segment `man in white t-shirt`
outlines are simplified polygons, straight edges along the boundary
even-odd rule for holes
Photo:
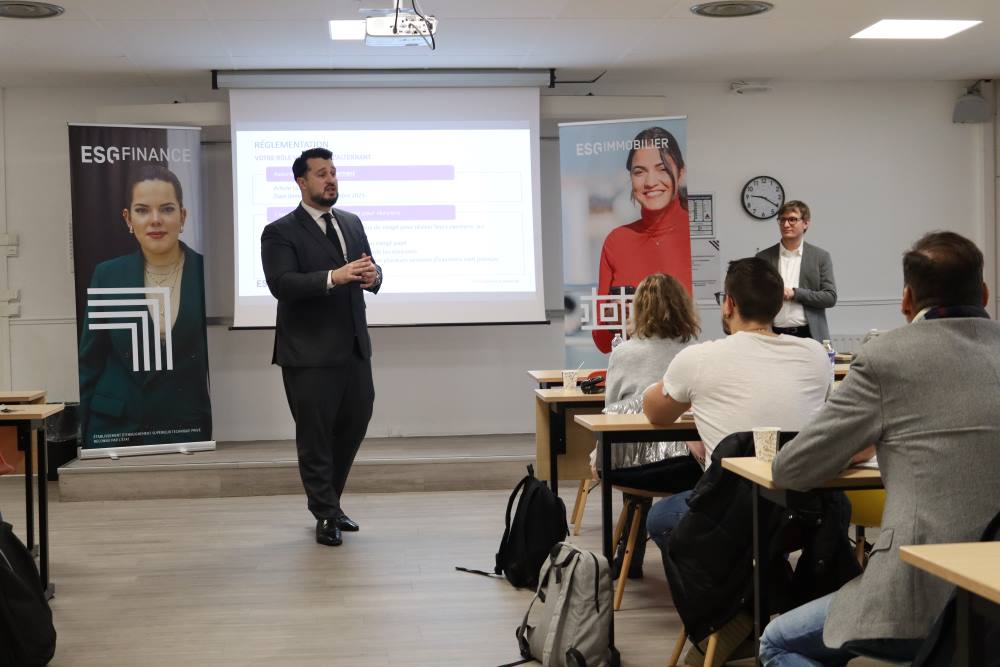
[[[723,329],[728,337],[688,347],[679,352],[671,362],[662,381],[650,386],[644,393],[644,412],[652,423],[670,424],[690,408],[704,445],[692,448],[692,454],[710,464],[712,452],[721,440],[730,434],[763,426],[779,427],[782,431],[799,431],[824,403],[832,377],[830,361],[822,346],[814,340],[772,333],[772,323],[783,302],[783,282],[779,273],[764,259],[746,258],[730,262],[725,282],[725,292],[716,295],[721,307]],[[667,537],[687,511],[688,491],[662,499],[653,506],[647,518],[647,531],[661,548],[665,548]]]

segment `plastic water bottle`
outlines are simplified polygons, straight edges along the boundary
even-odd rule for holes
[[[831,389],[835,380],[835,373],[836,353],[830,340],[824,339],[822,344],[828,356],[830,362],[831,376]]]
[[[611,342],[611,349],[613,350],[617,347],[624,342],[624,340],[620,332],[617,332],[614,336]]]

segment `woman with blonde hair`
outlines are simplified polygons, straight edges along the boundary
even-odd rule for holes
[[[627,341],[617,346],[610,355],[606,378],[605,413],[642,413],[642,393],[650,385],[659,381],[675,355],[700,335],[700,323],[695,307],[684,285],[675,277],[661,273],[654,273],[644,278],[638,285],[631,306]],[[612,449],[612,482],[635,488],[647,488],[646,480],[652,484],[651,491],[676,491],[693,487],[701,473],[701,468],[689,454],[685,442],[622,443]],[[639,540],[628,577],[640,578],[646,540]],[[645,497],[640,504],[643,515],[649,509],[650,501]],[[596,475],[597,450],[592,455]]]

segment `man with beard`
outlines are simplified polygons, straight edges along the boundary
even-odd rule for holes
[[[780,274],[767,261],[757,258],[745,258],[730,262],[724,285],[726,291],[715,295],[720,304],[725,338],[687,347],[674,357],[661,381],[647,388],[644,395],[644,412],[652,423],[670,424],[691,409],[703,444],[688,443],[693,455],[709,464],[716,445],[728,435],[762,426],[777,427],[784,431],[798,431],[823,404],[831,381],[830,362],[822,346],[814,340],[772,332],[772,323],[782,306],[784,286]],[[647,520],[647,530],[654,541],[664,550],[669,534],[687,511],[688,491],[662,499],[651,508]]]
[[[371,418],[374,394],[370,360],[371,352],[362,288],[376,294],[382,282],[382,269],[374,262],[362,223],[356,215],[333,207],[338,197],[338,182],[331,152],[320,147],[304,151],[293,163],[292,171],[303,201],[293,212],[265,226],[261,239],[262,264],[269,289],[278,301],[273,363],[281,367],[286,396],[296,427],[296,441],[300,473],[308,500],[308,507],[316,519],[316,542],[332,547],[341,544],[343,531],[357,531],[360,527],[342,511],[341,499],[351,466]]]

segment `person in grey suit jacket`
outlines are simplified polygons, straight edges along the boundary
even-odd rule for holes
[[[757,256],[771,263],[780,273],[785,284],[783,308],[776,316],[773,327],[775,332],[823,341],[831,338],[825,311],[836,304],[837,296],[831,257],[828,252],[803,240],[805,233],[809,226],[811,214],[808,205],[801,201],[793,200],[784,204],[780,209],[777,217],[781,239],[780,243],[760,251]]]
[[[359,531],[359,526],[342,511],[341,499],[353,461],[365,434],[373,411],[374,391],[370,360],[371,352],[363,290],[377,294],[382,282],[382,270],[374,261],[362,223],[356,215],[333,207],[338,197],[338,182],[331,152],[322,148],[307,149],[293,162],[292,171],[303,201],[295,210],[266,226],[261,237],[262,264],[269,289],[278,302],[272,363],[280,365],[286,396],[296,427],[296,441],[300,473],[308,500],[308,507],[316,519],[316,542],[329,546],[341,545],[341,531]]]
[[[1000,506],[1000,339],[1000,323],[990,319],[984,307],[990,297],[983,281],[983,256],[972,242],[950,231],[925,235],[904,256],[902,310],[909,324],[864,344],[848,375],[816,418],[779,452],[771,465],[775,482],[786,489],[808,490],[831,478],[873,443],[887,494],[881,528],[865,572],[833,594],[799,607],[769,623],[760,643],[764,665],[840,665],[858,654],[897,660],[911,660],[947,601],[951,585],[900,561],[899,549],[902,545],[977,541]]]

